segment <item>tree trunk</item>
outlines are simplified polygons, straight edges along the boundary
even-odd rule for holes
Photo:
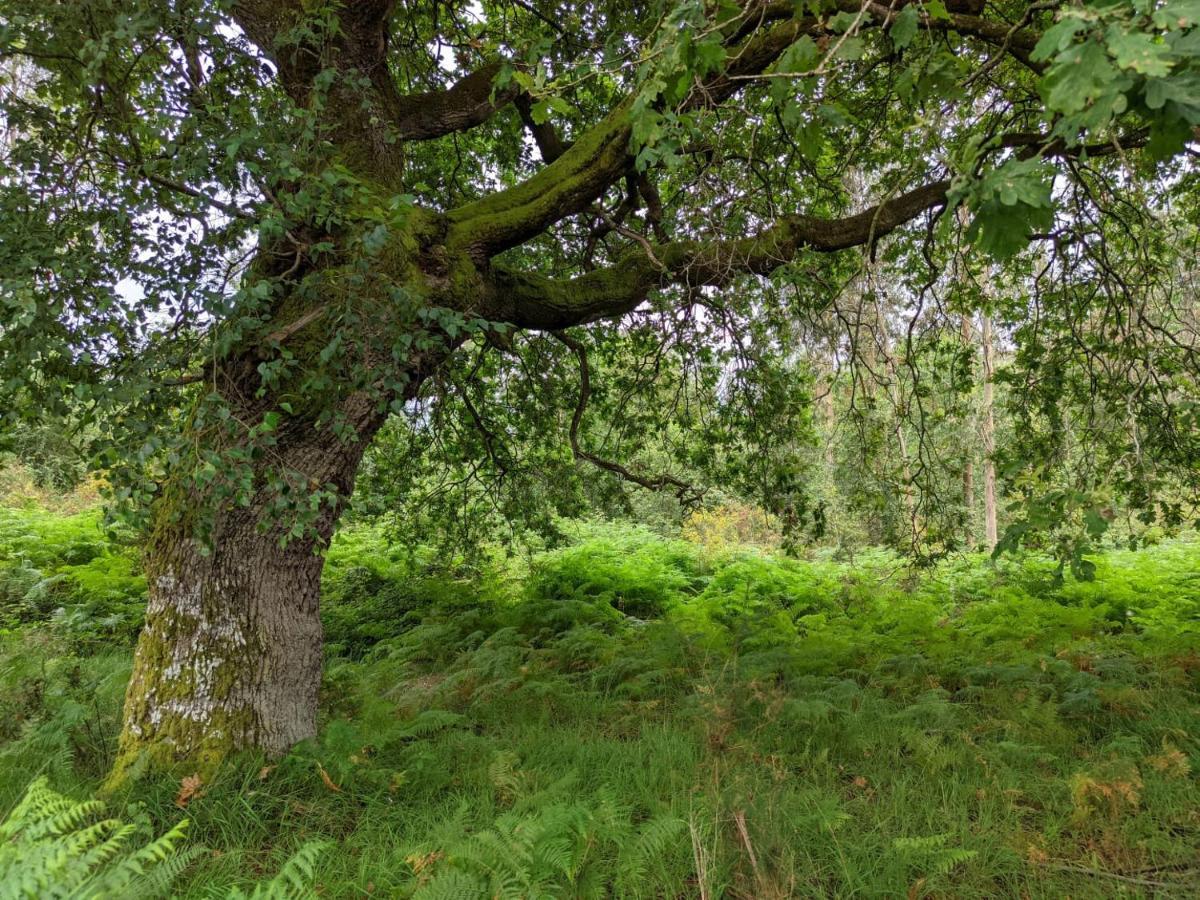
[[[182,761],[204,765],[242,748],[258,748],[274,755],[315,734],[317,696],[321,670],[322,632],[319,616],[319,583],[323,561],[309,542],[281,549],[276,535],[259,533],[255,516],[239,511],[221,521],[210,554],[202,555],[196,541],[180,529],[159,539],[148,559],[149,602],[127,695],[120,758],[124,766],[146,750],[155,764]]]
[[[155,511],[165,524],[150,538],[146,554],[149,600],[125,702],[124,725],[112,783],[120,781],[141,756],[151,768],[187,767],[188,772],[209,770],[230,753],[253,748],[275,756],[315,734],[322,661],[322,628],[319,616],[319,591],[324,552],[353,483],[365,447],[381,420],[361,397],[357,408],[358,441],[346,443],[328,431],[298,422],[279,438],[272,461],[306,477],[308,485],[332,486],[340,500],[322,509],[308,537],[285,542],[283,527],[266,513],[269,492],[263,487],[251,506],[217,510],[208,547],[196,540],[188,515],[167,518],[168,493]]]
[[[916,549],[920,541],[920,531],[916,495],[910,460],[910,454],[904,427],[905,422],[898,361],[889,344],[890,340],[887,329],[887,316],[882,304],[881,296],[876,295],[875,319],[888,379],[888,394],[893,413],[893,432],[896,439],[898,458],[901,465],[901,497],[907,522],[908,539],[911,548]]]
[[[995,444],[995,429],[993,403],[993,370],[994,366],[992,325],[989,314],[984,313],[981,317],[981,336],[984,367],[982,433],[984,457],[984,500],[986,545],[989,552],[995,549],[998,539],[996,496],[996,478],[994,458]]]
[[[975,542],[974,466],[974,457],[975,449],[973,440],[968,440],[966,448],[962,475],[963,499],[965,510],[966,543],[968,547],[973,547]],[[965,348],[973,348],[971,321],[971,316],[964,313],[961,319],[961,339]]]
[[[902,498],[907,521],[910,546],[915,550],[919,543],[919,532],[918,515],[908,447],[902,419],[898,417],[895,422],[894,431],[897,441],[897,448],[901,464],[902,482]],[[900,401],[897,388],[893,387],[893,403],[898,410]]]

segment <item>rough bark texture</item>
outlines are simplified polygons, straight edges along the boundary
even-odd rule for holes
[[[316,535],[284,544],[261,503],[219,511],[207,549],[193,536],[191,522],[179,499],[167,495],[157,511],[164,522],[152,537],[145,556],[150,598],[126,697],[123,729],[114,779],[118,782],[143,755],[154,769],[186,764],[189,769],[207,769],[232,752],[252,748],[279,755],[300,740],[315,736],[323,636],[319,613],[319,591],[324,549],[333,532],[341,507],[326,509],[315,524]],[[276,459],[315,483],[336,485],[340,496],[349,496],[364,447],[381,420],[374,405],[357,396],[346,405],[359,427],[360,441],[347,444],[328,431],[299,426],[280,436]]]
[[[128,765],[145,749],[157,764],[186,760],[189,764],[215,762],[230,751],[250,746],[279,754],[298,741],[314,735],[322,649],[322,631],[317,608],[322,560],[309,546],[281,549],[275,536],[259,534],[251,517],[239,515],[222,524],[213,553],[203,557],[193,539],[178,533],[162,539],[148,566],[151,576],[145,626],[139,642],[125,709],[125,729],[120,748],[121,764]]]

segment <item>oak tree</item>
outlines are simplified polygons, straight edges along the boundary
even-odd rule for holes
[[[1016,259],[1031,241],[1086,244],[1117,207],[1150,210],[1190,178],[1187,157],[1200,116],[1197,0],[1060,2],[905,0],[666,0],[641,5],[608,0],[427,0],[6,0],[0,7],[5,147],[0,179],[0,382],[6,431],[57,416],[75,423],[118,506],[144,510],[149,601],[126,703],[120,762],[215,761],[243,747],[278,753],[315,733],[322,650],[318,604],[322,559],[371,438],[449,370],[472,377],[462,360],[517,353],[522,334],[554,334],[586,377],[590,336],[632,317],[695,310],[751,328],[794,303],[814,305],[867,254],[936,267],[960,237],[996,260]],[[568,435],[576,455],[658,488],[671,480],[598,457],[579,441],[577,418]],[[792,292],[747,291],[749,284],[792,287]],[[1084,281],[1109,277],[1093,266]]]

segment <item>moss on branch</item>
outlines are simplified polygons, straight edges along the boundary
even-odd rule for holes
[[[486,311],[488,317],[526,328],[555,330],[623,314],[637,307],[654,289],[672,284],[694,286],[720,286],[741,273],[767,274],[795,257],[804,248],[830,253],[878,240],[925,211],[943,205],[951,183],[943,179],[915,189],[852,216],[830,219],[798,215],[786,217],[758,234],[740,239],[679,241],[649,246],[653,255],[640,245],[629,250],[612,265],[571,279],[556,279],[494,265]]]

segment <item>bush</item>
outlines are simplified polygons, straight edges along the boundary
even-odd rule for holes
[[[663,539],[647,529],[627,526],[593,526],[578,530],[579,542],[572,546],[544,554],[535,562],[527,588],[529,598],[561,601],[570,599],[609,605],[627,615],[643,619],[661,616],[682,600],[698,593],[706,580],[703,566],[695,547],[682,541]]]

